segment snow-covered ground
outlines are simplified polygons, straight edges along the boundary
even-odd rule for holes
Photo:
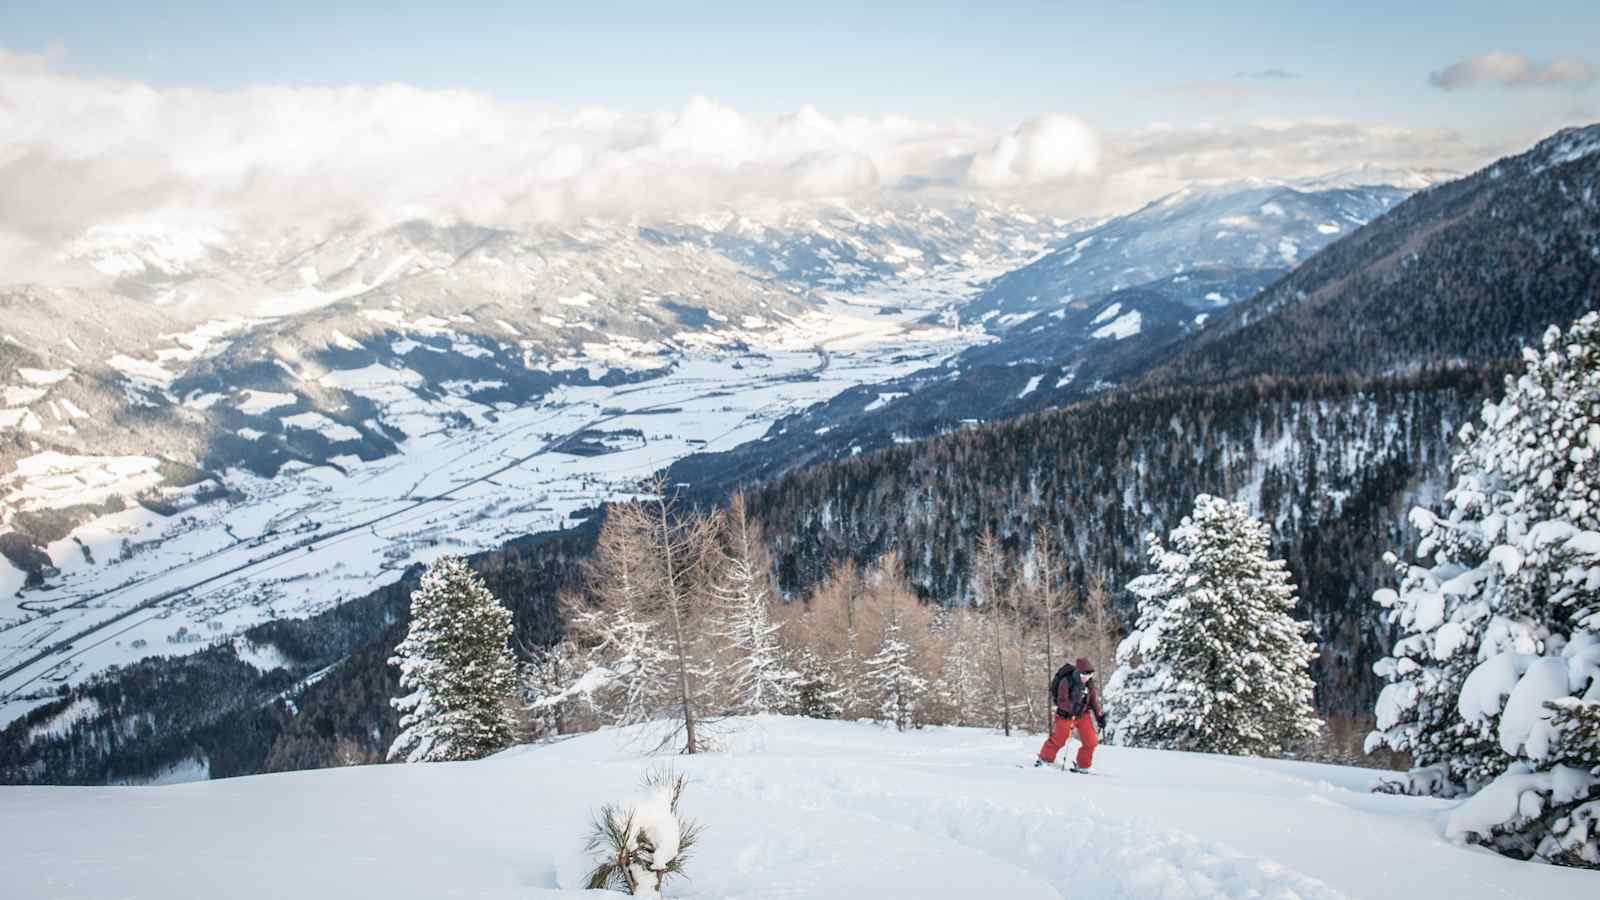
[[[642,772],[670,762],[690,777],[681,810],[705,829],[681,880],[669,881],[666,896],[716,898],[1096,898],[1406,898],[1577,898],[1595,895],[1594,873],[1524,864],[1444,840],[1440,825],[1446,801],[1370,794],[1372,770],[1102,747],[1093,777],[1015,767],[1035,753],[1039,738],[951,728],[900,734],[877,725],[763,717],[733,722],[717,753],[663,759],[644,755],[637,731],[604,731],[552,745],[524,747],[475,763],[336,769],[157,787],[0,788],[0,879],[9,898],[299,898],[512,898],[600,896],[579,891],[587,864],[581,849],[592,814],[601,804],[634,796]]]
[[[322,380],[373,400],[386,423],[410,435],[398,454],[370,462],[340,456],[337,467],[292,464],[270,480],[234,469],[224,479],[240,500],[197,506],[169,518],[139,506],[94,520],[46,548],[61,575],[51,579],[52,590],[16,593],[22,575],[0,560],[0,725],[23,713],[63,683],[74,683],[104,668],[153,654],[195,651],[266,619],[309,615],[393,581],[408,566],[450,552],[468,553],[495,547],[514,537],[570,525],[574,512],[631,492],[640,479],[690,453],[723,450],[763,437],[776,420],[853,387],[885,381],[940,362],[982,337],[978,333],[922,324],[917,320],[948,308],[970,292],[975,272],[953,269],[820,299],[816,310],[779,329],[744,333],[673,358],[670,374],[614,387],[566,387],[521,406],[475,402],[469,385],[444,396],[418,394],[411,370],[378,366],[329,372]],[[54,507],[87,501],[74,494],[151,469],[154,460],[94,458],[95,467],[66,465],[77,458],[41,461],[63,470],[49,485],[70,496],[53,500]],[[311,413],[285,423],[310,430],[346,427]],[[250,399],[266,407],[279,399],[256,391]],[[36,478],[23,485],[36,494],[46,482]]]

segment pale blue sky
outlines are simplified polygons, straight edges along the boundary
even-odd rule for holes
[[[813,3],[781,8],[759,3],[414,4],[410,3],[12,3],[0,11],[0,46],[17,52],[59,51],[64,69],[173,86],[229,88],[262,84],[333,85],[393,83],[482,91],[501,99],[570,108],[593,104],[629,111],[678,108],[689,96],[704,95],[756,115],[772,115],[812,103],[830,115],[884,114],[1001,124],[1049,110],[1078,114],[1099,128],[1118,129],[1154,122],[1191,123],[1322,117],[1458,128],[1487,140],[1503,129],[1519,131],[1596,113],[1596,85],[1444,91],[1427,84],[1429,73],[1491,49],[1526,55],[1535,61],[1577,57],[1600,65],[1600,2],[1541,0],[1535,3],[1238,2],[1222,14],[1193,3],[1123,2],[853,3]],[[1271,68],[1295,73],[1288,80],[1242,77]]]

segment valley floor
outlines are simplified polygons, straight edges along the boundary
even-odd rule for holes
[[[669,763],[690,776],[682,811],[705,827],[683,880],[668,883],[667,896],[715,898],[1202,898],[1553,898],[1594,896],[1597,874],[1525,864],[1445,841],[1440,820],[1448,802],[1370,794],[1374,771],[1333,766],[1102,747],[1092,777],[1027,768],[1040,739],[946,727],[903,734],[875,725],[759,716],[723,725],[718,752],[692,757],[650,757],[653,742],[636,730],[604,731],[553,744],[516,748],[484,762],[323,770],[154,788],[0,788],[0,881],[14,900],[53,898],[514,898],[599,896],[579,891],[587,864],[581,850],[594,809],[634,794],[642,772]]]
[[[448,552],[469,553],[495,548],[517,537],[572,526],[585,509],[636,493],[640,480],[690,454],[717,452],[762,439],[777,421],[852,388],[888,381],[947,359],[982,336],[921,321],[963,298],[980,272],[958,269],[873,286],[870,291],[829,297],[817,310],[769,333],[648,362],[669,368],[637,383],[562,387],[519,406],[487,404],[456,396],[421,397],[422,375],[380,365],[330,372],[322,378],[377,404],[386,423],[410,436],[397,454],[368,462],[340,456],[337,466],[287,466],[271,479],[229,469],[230,502],[205,504],[170,518],[138,506],[99,518],[46,547],[56,570],[47,590],[21,591],[24,576],[0,557],[0,727],[49,699],[59,687],[149,655],[181,655],[224,641],[265,620],[309,616],[398,579],[405,568]],[[129,458],[59,458],[52,466],[86,466],[26,483],[27,491],[56,490],[58,507],[84,503],[84,483],[115,483]]]

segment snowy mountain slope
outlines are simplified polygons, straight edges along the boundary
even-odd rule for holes
[[[1359,188],[1377,185],[1393,186],[1411,191],[1419,190],[1461,177],[1461,172],[1449,169],[1433,168],[1396,168],[1368,163],[1351,167],[1320,175],[1288,182],[1289,186],[1306,191],[1316,191],[1346,188]]]
[[[1535,341],[1551,323],[1567,323],[1600,302],[1600,124],[1561,131],[1525,152],[1498,161],[1471,175],[1419,192],[1355,234],[1327,248],[1273,287],[1220,315],[1171,362],[1150,374],[1149,384],[1193,384],[1275,373],[1374,374],[1440,364],[1475,364],[1516,354],[1520,347]]]
[[[869,724],[763,717],[734,721],[720,752],[667,759],[641,755],[637,732],[608,730],[545,746],[523,747],[474,763],[362,767],[141,788],[7,788],[0,823],[9,852],[0,858],[0,876],[16,900],[75,897],[182,898],[497,897],[584,897],[582,843],[595,808],[634,795],[641,772],[670,763],[690,776],[682,811],[705,828],[683,879],[667,885],[668,897],[967,898],[1300,898],[1504,898],[1584,896],[1592,874],[1527,864],[1446,842],[1441,832],[1445,801],[1369,794],[1373,770],[1104,747],[1097,756],[1098,777],[1016,767],[1037,752],[1038,737],[953,728],[900,733]]]
[[[1057,408],[1119,388],[1227,382],[1237,377],[1325,372],[1382,375],[1447,361],[1490,364],[1507,356],[1553,321],[1566,320],[1594,303],[1600,252],[1595,249],[1597,188],[1593,168],[1600,126],[1560,133],[1522,156],[1507,158],[1472,176],[1451,181],[1445,172],[1402,172],[1366,167],[1300,182],[1212,185],[1176,194],[1068,239],[1061,248],[995,280],[961,309],[965,321],[976,315],[998,340],[971,348],[941,367],[880,387],[888,400],[867,419],[854,413],[877,396],[846,395],[807,413],[769,446],[745,449],[737,476],[791,470],[797,462],[837,459],[947,432],[965,424]],[[1296,246],[1323,248],[1292,273],[1251,264],[1189,268],[1207,253],[1242,253],[1249,259],[1270,258],[1267,227],[1247,240],[1234,229],[1210,227],[1223,217],[1249,217],[1252,223],[1311,229]],[[1151,274],[1144,262],[1162,259],[1169,275],[1107,293],[1106,285]],[[1325,213],[1351,225],[1342,235],[1314,227]],[[1045,303],[1059,279],[1089,287]],[[709,470],[691,458],[679,468],[703,482]],[[1429,187],[1405,201],[1412,188]],[[1400,186],[1372,185],[1382,178]],[[1115,307],[1111,320],[1095,321]]]
[[[198,321],[228,315],[280,317],[308,311],[381,288],[398,292],[411,303],[443,292],[475,303],[510,295],[530,302],[547,293],[574,295],[586,287],[602,298],[641,290],[648,295],[693,294],[692,287],[674,283],[689,273],[731,268],[756,277],[803,285],[853,286],[893,274],[917,274],[948,263],[971,265],[1011,262],[1037,255],[1070,231],[1073,224],[975,198],[920,199],[890,194],[855,206],[825,199],[638,222],[587,221],[567,227],[539,226],[519,230],[413,221],[383,227],[354,222],[327,232],[236,233],[159,223],[96,227],[62,246],[57,261],[74,282],[99,280],[110,293],[160,306],[176,318]]]
[[[1310,188],[1257,180],[1191,187],[1158,199],[1137,211],[1068,236],[1056,250],[1000,278],[963,310],[965,318],[981,321],[995,331],[1013,328],[1031,314],[1052,312],[1061,307],[1082,308],[1108,292],[1153,282],[1194,269],[1218,267],[1283,274],[1319,250],[1382,214],[1410,193],[1409,188],[1377,184]],[[1209,289],[1195,291],[1184,298],[1199,310],[1217,302],[1208,299]]]

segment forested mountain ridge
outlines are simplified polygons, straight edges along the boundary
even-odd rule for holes
[[[1600,299],[1600,124],[1561,131],[1523,154],[1503,159],[1467,177],[1421,191],[1360,230],[1341,238],[1256,297],[1219,314],[1213,325],[1188,342],[1176,359],[1145,376],[1144,384],[1222,383],[1238,378],[1271,373],[1368,374],[1505,358],[1538,337],[1549,324],[1570,322]]]
[[[932,600],[965,603],[974,545],[982,532],[990,529],[1017,558],[1017,571],[1028,564],[1036,528],[1048,528],[1065,549],[1071,578],[1079,584],[1103,576],[1114,599],[1126,604],[1123,585],[1143,567],[1142,537],[1174,526],[1203,491],[1248,502],[1273,527],[1275,552],[1288,560],[1324,649],[1318,672],[1322,707],[1347,712],[1368,708],[1377,686],[1369,665],[1386,650],[1386,627],[1368,598],[1384,572],[1382,552],[1405,541],[1403,509],[1446,474],[1451,438],[1500,380],[1494,368],[1371,379],[1267,378],[1221,387],[1173,388],[1105,398],[795,472],[749,493],[750,510],[767,523],[782,586],[791,593],[821,578],[833,563],[898,550],[914,583]]]

